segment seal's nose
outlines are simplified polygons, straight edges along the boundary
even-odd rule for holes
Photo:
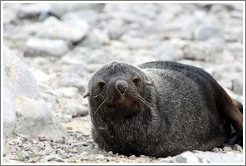
[[[128,86],[127,82],[123,80],[120,80],[116,81],[116,89],[122,94],[124,94]]]

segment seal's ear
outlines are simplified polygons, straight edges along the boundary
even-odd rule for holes
[[[85,99],[86,97],[90,96],[89,92],[87,92],[84,96]]]
[[[150,86],[154,86],[153,85],[150,81],[146,81],[146,85]]]

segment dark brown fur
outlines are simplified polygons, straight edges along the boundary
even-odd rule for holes
[[[231,139],[231,124],[236,131],[236,133],[233,143],[242,143],[243,127],[243,120],[242,113],[239,111],[234,102],[217,82],[206,72],[199,68],[172,62],[157,61],[143,64],[138,67],[128,64],[115,62],[105,66],[98,70],[92,77],[89,82],[89,99],[91,120],[93,125],[92,130],[93,138],[100,148],[118,153],[127,155],[136,154],[141,154],[158,157],[163,156],[175,155],[187,150],[210,150],[214,147],[223,144],[226,140]]]

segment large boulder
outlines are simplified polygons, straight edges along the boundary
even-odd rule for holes
[[[3,105],[2,109],[3,117],[3,135],[5,139],[10,138],[16,134],[23,134],[30,137],[43,136],[55,140],[62,140],[67,137],[65,131],[62,126],[55,122],[53,118],[52,119],[52,114],[43,98],[42,97],[39,92],[38,87],[34,78],[20,58],[13,54],[7,47],[3,46],[3,64],[2,68],[3,74]]]

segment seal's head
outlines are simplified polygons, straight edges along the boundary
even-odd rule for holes
[[[137,113],[141,109],[138,109],[145,101],[147,105],[146,96],[146,85],[151,86],[152,84],[148,79],[146,74],[142,70],[135,66],[124,63],[113,62],[104,66],[95,73],[91,78],[89,82],[89,93],[85,96],[89,96],[89,103],[91,108],[91,112],[92,116],[96,114],[101,114],[99,113],[115,115],[118,117],[128,117],[133,115]]]

